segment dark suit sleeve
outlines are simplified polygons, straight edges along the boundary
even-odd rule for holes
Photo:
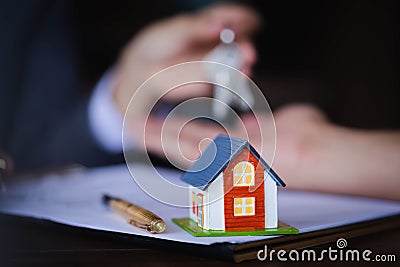
[[[52,165],[54,166],[71,163],[78,163],[87,166],[95,166],[122,162],[123,158],[122,154],[109,154],[100,148],[94,137],[90,128],[87,109],[87,99],[82,99],[68,110],[64,116],[53,122],[47,133],[45,133],[38,143],[32,147],[36,147],[31,151],[31,155],[26,155],[21,161],[25,167],[38,167],[46,165]]]
[[[90,166],[114,163],[123,160],[122,155],[111,155],[102,150],[97,144],[90,128],[87,109],[88,105],[89,93],[83,93],[82,87],[83,81],[80,57],[71,14],[70,1],[26,1],[27,8],[21,8],[19,3],[10,2],[2,5],[0,14],[2,25],[7,34],[1,37],[0,85],[1,95],[6,97],[1,98],[1,113],[0,147],[14,158],[17,169],[41,168],[51,166],[78,163]]]

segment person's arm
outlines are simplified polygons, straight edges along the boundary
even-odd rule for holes
[[[99,146],[93,136],[88,121],[88,98],[81,90],[81,69],[82,63],[79,59],[80,54],[77,48],[74,30],[70,3],[55,1],[38,1],[25,9],[13,4],[2,5],[0,18],[4,13],[4,25],[7,33],[1,41],[2,60],[0,66],[1,116],[0,145],[14,159],[16,171],[34,168],[45,168],[55,165],[59,166],[71,163],[79,163],[87,165],[100,164],[106,162],[110,162],[108,153]]]
[[[102,118],[91,108],[97,105],[85,98],[80,99],[77,92],[79,85],[76,79],[77,60],[65,50],[54,45],[54,50],[44,49],[42,45],[48,36],[45,30],[38,41],[37,47],[39,51],[32,66],[31,77],[33,82],[20,93],[24,98],[19,105],[24,109],[19,112],[16,127],[12,132],[10,146],[18,168],[31,168],[52,165],[61,165],[75,162],[90,166],[111,163],[123,159],[115,145],[119,141],[112,137],[107,130],[113,130],[122,126],[104,126],[101,122]],[[249,40],[249,36],[256,27],[259,21],[258,15],[252,10],[235,4],[219,4],[195,13],[176,16],[151,25],[134,37],[124,50],[115,66],[118,81],[109,96],[123,116],[131,97],[140,84],[157,71],[175,64],[193,60],[200,60],[218,43],[220,31],[228,24],[237,32],[238,43],[243,59],[242,71],[248,74],[255,60],[254,48]],[[187,94],[171,95],[168,100],[178,101],[189,97],[207,94],[208,88],[205,90],[192,90]],[[59,37],[57,45],[61,46],[72,39],[68,35]],[[156,143],[160,136],[156,135],[147,139],[152,143]],[[188,147],[198,147],[189,137],[187,138]],[[55,33],[51,32],[53,37],[64,32],[53,26]],[[149,151],[159,154],[159,149],[150,147]],[[43,67],[46,58],[50,58],[48,66]],[[99,128],[107,129],[101,133],[97,132]],[[45,25],[52,26],[53,20]],[[160,88],[152,88],[156,93]],[[118,141],[109,142],[108,138]],[[59,66],[65,61],[65,66]],[[132,136],[132,142],[136,144]]]
[[[319,134],[315,141],[310,143],[308,148],[309,152],[303,162],[299,167],[298,177],[294,176],[290,178],[291,186],[295,188],[351,194],[400,200],[400,132],[396,131],[373,131],[352,129],[330,124],[322,128]]]

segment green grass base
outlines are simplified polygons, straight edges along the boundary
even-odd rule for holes
[[[199,227],[195,221],[189,218],[175,218],[171,220],[183,229],[188,232],[194,236],[199,237],[207,237],[230,236],[254,236],[271,235],[294,234],[298,234],[298,229],[291,226],[280,221],[278,223],[278,227],[274,228],[256,229],[252,231],[233,231],[211,230],[206,230]]]

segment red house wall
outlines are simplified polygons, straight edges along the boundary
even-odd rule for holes
[[[231,161],[223,172],[224,178],[224,200],[225,230],[228,231],[252,230],[256,228],[265,228],[264,188],[264,169],[263,167],[247,148],[245,148]],[[254,186],[233,186],[233,170],[237,163],[242,161],[247,161],[253,164],[255,172],[255,181]],[[234,216],[234,198],[238,198],[241,197],[255,197],[255,215],[249,216]]]

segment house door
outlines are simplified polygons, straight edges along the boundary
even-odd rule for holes
[[[197,222],[199,226],[203,228],[204,226],[204,195],[199,193],[198,195],[197,193],[197,203],[198,207],[197,212],[198,210]]]

